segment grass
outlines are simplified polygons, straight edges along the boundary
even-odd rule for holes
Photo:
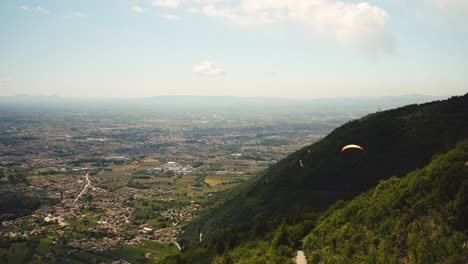
[[[22,243],[18,243],[12,244],[12,246],[10,248],[8,258],[8,263],[14,264],[19,263],[25,263],[26,261],[26,253],[28,252],[28,248],[26,242],[20,242]]]
[[[108,166],[112,169],[112,171],[116,172],[129,171],[133,171],[139,168],[139,166],[127,165],[110,165],[112,166]]]
[[[117,177],[121,176],[125,174],[125,172],[121,171],[116,171],[112,170],[114,171],[103,171],[98,174],[98,177],[106,178],[109,177]]]
[[[66,219],[65,222],[69,224],[70,226],[74,226],[80,229],[85,229],[93,227],[97,226],[96,225],[96,221],[92,219],[87,219],[89,220],[89,224],[87,225],[84,224],[80,221],[78,221],[70,219]]]
[[[124,245],[126,244],[120,246],[116,249],[110,252],[112,255],[125,260],[132,263],[138,263],[142,257],[147,253],[151,253],[153,255],[153,259],[158,259],[157,256],[161,256],[167,253],[174,252],[174,253],[178,251],[176,247],[172,244],[164,243],[160,243],[152,241],[148,241],[143,245],[136,246],[128,245]]]
[[[52,241],[50,238],[41,238],[39,243],[36,249],[36,250],[39,254],[44,256],[49,252]]]
[[[77,251],[79,252],[74,252],[72,255],[73,258],[81,262],[86,263],[97,263],[110,260],[109,259],[107,256],[105,256],[99,255],[91,252],[83,251]]]
[[[204,182],[209,185],[212,186],[220,184],[220,183],[224,181],[218,176],[207,176],[206,178],[205,176]]]
[[[7,261],[9,254],[9,250],[5,248],[0,248],[0,262]]]
[[[162,224],[163,222],[158,221],[158,219],[151,219],[149,220],[145,223],[152,227],[155,228],[153,227],[157,227],[159,228]]]
[[[147,250],[139,246],[134,246],[128,245],[122,244],[124,245],[121,245],[116,249],[112,251],[112,255],[125,260],[131,263],[139,263],[141,258],[144,254],[148,252]]]

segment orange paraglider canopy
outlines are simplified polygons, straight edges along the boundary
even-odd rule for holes
[[[353,148],[359,149],[363,151],[364,151],[364,148],[358,145],[354,144],[350,144],[345,146],[344,146],[341,151],[343,152],[344,151],[348,149]]]

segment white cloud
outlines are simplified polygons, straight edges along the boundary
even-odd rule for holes
[[[332,0],[241,0],[239,4],[230,5],[217,3],[204,5],[201,10],[204,15],[212,17],[219,17],[227,20],[237,25],[248,27],[253,26],[270,25],[278,23],[292,23],[301,24],[324,36],[335,39],[340,43],[346,45],[381,52],[391,52],[393,49],[393,40],[388,34],[385,29],[390,18],[387,12],[383,9],[377,6],[371,5],[366,2],[354,3]]]
[[[224,74],[224,70],[216,65],[217,64],[211,61],[205,61],[193,67],[193,72],[196,73],[204,75],[215,76],[223,75]]]
[[[203,5],[219,3],[227,0],[185,0],[185,2],[199,4],[203,4]]]
[[[49,10],[46,9],[40,6],[32,7],[33,6],[23,5],[18,8],[22,9],[23,11],[30,12],[44,14],[48,14],[50,13]]]
[[[132,5],[134,6],[130,6],[132,7],[130,8],[132,12],[139,13],[144,13],[145,11],[143,8],[137,5]]]
[[[173,20],[173,21],[177,20],[181,20],[181,17],[178,16],[173,14],[161,14],[163,15],[159,15],[163,18],[167,20]]]
[[[179,7],[180,3],[180,1],[178,0],[154,0],[153,3],[154,6],[156,6],[168,8],[175,8]]]
[[[196,8],[190,8],[185,11],[188,13],[193,14],[197,14],[201,12],[200,9]]]

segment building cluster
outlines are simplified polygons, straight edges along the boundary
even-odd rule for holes
[[[179,235],[181,232],[181,228],[166,228],[164,229],[159,229],[153,232],[149,237],[150,238],[155,241],[164,243],[171,242],[176,242]]]
[[[192,165],[187,165],[183,166],[176,162],[172,162],[170,161],[163,165],[158,167],[154,167],[147,170],[147,173],[155,174],[164,173],[173,173],[177,175],[184,175],[191,174],[193,169]]]
[[[83,249],[89,251],[96,252],[100,252],[110,250],[121,244],[125,241],[122,237],[110,238],[106,237],[102,239],[97,239],[93,238],[89,239],[80,239],[74,240],[68,243],[68,245],[74,248],[79,249]]]
[[[201,209],[201,206],[193,201],[192,200],[189,206],[186,206],[179,209],[170,208],[165,211],[164,210],[161,214],[165,219],[170,220],[172,226],[177,226],[181,224],[181,223],[190,222],[193,218],[196,213]]]

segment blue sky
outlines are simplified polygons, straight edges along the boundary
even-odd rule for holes
[[[454,95],[467,93],[468,87],[468,0],[377,0],[373,1],[299,0],[37,0],[1,0],[0,5],[0,95],[54,95],[76,97],[142,97],[164,95],[207,95],[262,96],[301,98],[419,94],[436,95]]]

